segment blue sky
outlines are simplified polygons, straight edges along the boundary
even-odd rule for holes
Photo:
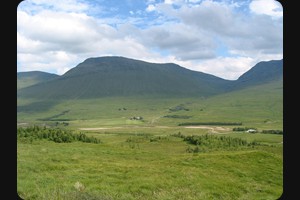
[[[173,62],[191,70],[199,71],[215,75],[225,79],[233,80],[237,78],[260,61],[283,59],[283,10],[280,3],[274,0],[24,0],[19,5],[17,11],[17,71],[44,71],[61,75],[89,57],[112,56],[122,56],[157,63]]]

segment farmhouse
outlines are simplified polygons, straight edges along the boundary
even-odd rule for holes
[[[254,129],[249,129],[245,132],[250,133],[256,133],[258,131]]]
[[[130,120],[142,120],[144,118],[140,116],[134,117],[136,116],[132,117],[131,116]]]

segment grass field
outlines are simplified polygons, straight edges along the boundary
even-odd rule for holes
[[[26,199],[80,199],[87,197],[87,199],[221,199],[276,199],[282,194],[282,143],[282,138],[271,135],[268,140],[271,145],[233,150],[219,150],[203,153],[186,153],[188,144],[180,139],[169,135],[159,135],[163,139],[152,142],[148,139],[157,136],[155,133],[138,133],[98,132],[86,133],[102,140],[101,144],[71,143],[57,143],[46,141],[34,141],[30,143],[18,143],[18,194]],[[252,134],[244,133],[247,140],[265,141],[264,137],[269,138],[264,134]],[[85,188],[81,191],[75,187],[76,182],[82,183]]]
[[[283,135],[239,132],[231,131],[235,126],[206,125],[193,127],[178,126],[178,124],[188,122],[241,122],[243,127],[254,127],[260,131],[266,129],[283,130],[283,114],[282,95],[275,91],[283,89],[277,84],[267,84],[267,85],[213,97],[203,98],[162,99],[141,97],[111,98],[76,100],[61,102],[40,102],[28,99],[18,99],[18,124],[23,125],[33,124],[46,125],[73,130],[100,139],[102,143],[94,144],[77,142],[69,143],[56,143],[44,140],[18,140],[17,147],[17,192],[24,199],[129,199],[161,199],[165,200],[178,199],[243,199],[247,200],[256,199],[278,199],[283,192]],[[243,139],[249,142],[256,141],[260,145],[231,149],[213,149],[207,152],[189,153],[187,149],[194,146],[173,135],[180,132],[183,136],[210,134]],[[133,120],[129,118],[142,116],[143,120]]]

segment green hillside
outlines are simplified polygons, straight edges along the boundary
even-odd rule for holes
[[[37,84],[30,87],[19,90],[18,97],[25,97],[49,99],[71,99],[78,98],[83,99],[110,96],[124,96],[149,95],[172,96],[207,96],[219,93],[225,90],[226,83],[231,82],[212,75],[206,74],[201,72],[197,72],[186,69],[175,64],[156,64],[120,57],[103,57],[99,58],[89,58],[57,79],[46,83]]]
[[[206,97],[265,83],[280,79],[283,75],[283,60],[263,62],[259,63],[241,76],[238,80],[232,81],[223,79],[206,73],[189,70],[173,63],[157,64],[121,57],[108,57],[90,58],[79,64],[67,72],[63,75],[50,80],[44,76],[39,76],[38,80],[36,76],[30,76],[26,79],[18,79],[19,84],[17,94],[19,98],[51,99],[54,100],[90,99],[104,97],[150,96],[171,97]],[[27,80],[27,85],[24,83]]]
[[[93,126],[91,127],[118,125],[122,126],[131,124],[148,125],[175,125],[186,122],[230,121],[237,122],[241,121],[244,123],[252,125],[259,124],[259,126],[275,126],[282,129],[283,106],[283,93],[282,80],[280,80],[257,86],[218,95],[206,98],[198,97],[173,98],[149,96],[143,97],[139,96],[125,97],[107,97],[91,99],[76,99],[64,101],[47,100],[43,101],[31,99],[18,99],[17,116],[18,114],[18,122],[35,121],[42,123],[60,121],[68,121],[71,125],[78,126]],[[144,121],[139,121],[129,120],[135,116],[142,116]]]
[[[262,127],[269,127],[276,126],[279,130],[283,128],[283,78],[263,84],[262,84],[249,87],[209,98],[206,101],[206,105],[216,112],[211,113],[207,113],[207,116],[216,116],[217,119],[219,115],[223,117],[230,121],[235,119],[243,122],[247,120],[247,124],[256,126],[258,125]]]
[[[244,88],[251,86],[257,85],[274,81],[274,80],[278,80],[282,79],[283,75],[283,58],[282,60],[278,60],[264,61],[258,63],[245,73],[243,74],[235,81],[234,82],[231,87],[231,90],[234,90]]]
[[[37,84],[18,90],[17,109],[18,122],[33,121],[43,123],[49,122],[66,121],[71,124],[98,126],[107,125],[128,125],[132,124],[149,125],[175,125],[188,122],[231,121],[241,121],[245,123],[257,123],[266,126],[270,125],[274,122],[278,127],[282,129],[283,98],[282,61],[272,61],[259,63],[235,81],[227,81],[205,73],[191,71],[174,64],[156,64],[119,57],[89,58],[63,75],[54,79]],[[142,116],[144,120],[129,120],[136,116]],[[229,90],[232,85],[241,83],[240,87]]]
[[[18,72],[17,75],[17,90],[34,85],[38,83],[46,81],[59,77],[59,75],[49,73],[38,71],[31,71],[29,72]]]

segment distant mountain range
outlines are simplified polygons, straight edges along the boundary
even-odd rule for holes
[[[230,80],[226,80],[206,73],[193,71],[172,63],[168,63],[162,64],[152,63],[121,57],[111,56],[113,57],[107,57],[89,58],[84,61],[60,76],[43,72],[21,72],[17,73],[17,93],[18,97],[26,98],[49,99],[77,99],[94,98],[110,96],[135,96],[139,95],[146,96],[150,95],[161,96],[188,97],[203,96],[205,97],[235,90],[282,79],[283,75],[283,60],[276,60],[260,62],[253,67],[234,81]]]
[[[42,82],[50,80],[54,78],[59,77],[59,75],[49,73],[38,71],[31,71],[29,72],[21,72],[17,73],[17,89],[20,89],[26,87]]]

